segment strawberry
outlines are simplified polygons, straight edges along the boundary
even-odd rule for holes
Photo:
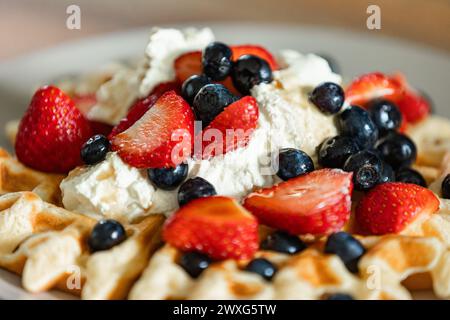
[[[255,192],[246,197],[244,201],[244,207],[255,215],[262,224],[294,234],[302,234],[325,235],[340,230],[349,219],[351,210],[351,196],[353,189],[352,174],[336,169],[322,169],[310,173]]]
[[[163,239],[171,245],[183,251],[197,251],[208,255],[213,259],[251,259],[258,248],[258,224],[256,219],[236,202],[234,199],[221,196],[214,196],[195,199],[182,207],[173,215],[168,219],[163,229]]]
[[[92,108],[96,103],[97,102],[96,95],[94,94],[87,94],[85,95],[76,95],[72,98],[75,105],[81,112],[84,116],[88,116],[87,115]]]
[[[66,173],[77,166],[82,164],[80,153],[82,145],[92,136],[92,131],[88,121],[84,117],[80,111],[76,108],[72,99],[55,86],[45,86],[36,91],[24,116],[21,121],[15,146],[16,155],[21,162],[30,167],[44,172],[61,173]]]
[[[368,101],[378,98],[382,98],[394,101],[394,102],[401,98],[404,93],[404,88],[401,82],[395,77],[389,77],[379,72],[375,72],[360,76],[351,83],[347,88],[345,92],[346,102],[352,105],[364,106]]]
[[[420,216],[429,215],[435,212],[439,209],[440,202],[433,192],[423,187],[414,184],[398,183],[385,183],[379,185],[366,194],[356,209],[356,220],[359,226],[365,232],[376,235],[380,235],[392,233],[397,233],[401,231]]]
[[[109,136],[110,141],[115,136],[120,133],[126,130],[130,127],[146,113],[165,92],[172,90],[179,91],[179,86],[177,82],[168,82],[160,84],[156,87],[153,90],[147,97],[137,100],[129,110],[127,116],[118,123],[112,130]]]
[[[132,166],[139,168],[151,168],[174,167],[184,161],[191,153],[193,143],[194,119],[194,115],[190,106],[178,95],[173,91],[169,91],[162,95],[148,111],[137,121],[125,131],[113,137],[111,142],[113,151],[117,151],[120,157],[127,163]]]
[[[238,59],[240,57],[244,55],[254,55],[267,61],[270,66],[272,70],[276,70],[280,69],[273,55],[267,50],[264,47],[256,45],[247,44],[245,45],[239,45],[233,46],[231,47],[233,54],[233,59],[234,61]]]
[[[412,91],[407,91],[401,99],[397,101],[397,105],[403,115],[405,120],[409,123],[413,123],[413,124],[425,119],[431,112],[431,107],[428,101],[423,97],[419,95]]]
[[[259,115],[259,111],[256,99],[250,96],[246,96],[226,107],[202,132],[203,137],[202,141],[203,145],[203,157],[206,158],[228,152],[247,145],[250,136],[257,125]],[[209,131],[214,136],[214,132],[210,129],[214,129],[221,133],[220,138],[222,139],[212,142],[204,140]]]
[[[102,122],[91,120],[89,120],[89,123],[92,130],[92,133],[95,135],[100,134],[105,136],[106,138],[112,131],[113,127],[110,125]]]

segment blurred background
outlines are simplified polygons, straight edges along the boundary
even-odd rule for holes
[[[382,29],[370,33],[371,36],[392,36],[417,42],[450,52],[450,0],[275,0],[100,0],[0,0],[0,61],[59,43],[93,35],[151,25],[203,21],[225,22],[229,21],[292,24],[330,26],[366,33],[370,32],[366,27],[367,7],[372,4],[380,5],[382,16]],[[81,7],[82,30],[68,30],[65,25],[67,16],[66,9],[71,3]]]

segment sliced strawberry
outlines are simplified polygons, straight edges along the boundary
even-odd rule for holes
[[[197,251],[208,255],[213,259],[251,259],[258,248],[258,225],[257,220],[233,199],[228,197],[214,196],[195,199],[179,209],[166,223],[163,230],[163,238],[166,242],[183,251]]]
[[[371,100],[381,98],[396,101],[402,97],[404,93],[404,88],[401,82],[396,77],[389,77],[379,72],[375,72],[360,76],[351,83],[347,88],[345,92],[346,101],[348,104],[362,106],[366,105]]]
[[[376,235],[380,235],[400,232],[420,216],[429,215],[436,212],[439,208],[440,203],[439,200],[432,191],[414,184],[398,183],[385,183],[379,185],[370,191],[362,200],[356,210],[356,221],[363,231]]]
[[[82,163],[80,155],[81,147],[92,135],[92,131],[89,123],[82,114],[76,107],[72,99],[55,86],[46,86],[36,91],[24,116],[21,121],[15,146],[16,155],[21,162],[30,167],[44,172],[61,173],[66,173]]]
[[[127,116],[118,123],[112,130],[109,136],[110,141],[115,136],[120,133],[126,130],[130,127],[146,113],[164,93],[173,90],[178,93],[179,89],[179,86],[177,82],[169,82],[167,83],[163,83],[157,86],[147,97],[137,100],[133,105],[128,112]]]
[[[102,122],[89,120],[89,123],[91,127],[93,135],[101,134],[107,137],[109,136],[113,129],[114,128],[110,125]]]
[[[253,131],[257,127],[259,111],[256,99],[250,96],[246,96],[226,107],[223,112],[218,115],[202,132],[203,154],[203,158],[208,158],[212,156],[221,155],[238,148],[246,146]],[[212,137],[218,138],[218,140],[209,141],[207,138],[208,134]],[[217,136],[218,132],[221,135]]]
[[[267,61],[270,66],[272,70],[278,70],[279,68],[278,63],[277,63],[275,58],[274,57],[268,50],[263,47],[258,45],[247,44],[245,45],[236,45],[231,47],[233,54],[233,60],[237,60],[240,57],[244,55],[254,55]]]
[[[349,219],[351,210],[351,197],[353,189],[352,174],[336,169],[322,169],[281,183],[272,187],[259,190],[247,196],[244,202],[244,207],[255,215],[261,223],[271,227],[283,230],[293,234],[302,234],[325,235],[340,230]]]
[[[431,111],[431,107],[428,101],[423,97],[419,95],[412,91],[407,91],[401,99],[397,101],[397,105],[402,113],[405,119],[409,123],[416,123],[427,118]]]
[[[190,106],[178,95],[173,91],[169,91],[162,95],[155,103],[141,118],[125,131],[117,135],[112,138],[112,149],[117,152],[124,161],[130,165],[139,168],[151,168],[174,167],[182,162],[190,156],[193,144],[194,115]]]

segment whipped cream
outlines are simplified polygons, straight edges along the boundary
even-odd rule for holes
[[[258,102],[260,113],[257,129],[253,133],[249,143],[246,147],[206,160],[188,159],[188,178],[199,176],[213,184],[218,194],[235,197],[240,200],[256,188],[270,186],[279,181],[275,174],[274,164],[270,156],[282,148],[291,147],[303,150],[315,159],[316,148],[324,139],[338,134],[332,117],[322,113],[308,101],[308,93],[321,82],[330,81],[341,83],[341,77],[333,73],[325,60],[315,55],[304,55],[291,50],[281,51],[279,61],[287,68],[274,72],[274,81],[269,84],[261,84],[254,87],[251,92]],[[167,191],[155,188],[143,176],[142,172],[123,163],[116,154],[112,152],[104,162],[99,165],[73,172],[62,184],[64,206],[80,212],[92,212],[104,215],[125,215],[131,220],[142,214],[162,213],[169,215],[177,209],[177,190]],[[98,179],[105,171],[110,173],[107,179]]]
[[[67,178],[63,180],[60,186],[63,197],[63,204],[66,209],[86,214],[99,215],[115,219],[132,221],[139,217],[146,215],[146,211],[152,206],[152,200],[155,190],[145,175],[144,171],[139,170],[124,163],[116,153],[109,153],[104,161],[96,165],[85,167],[80,167],[72,171]]]
[[[175,72],[173,66],[174,60],[179,56],[184,53],[197,50],[201,50],[214,40],[214,36],[209,28],[200,29],[190,28],[184,30],[153,28],[150,35],[148,44],[145,50],[145,57],[139,64],[137,68],[124,68],[115,73],[111,80],[103,84],[98,90],[96,94],[97,98],[97,103],[91,110],[88,115],[88,119],[99,121],[113,125],[117,124],[120,120],[126,116],[128,110],[134,101],[139,98],[146,97],[158,84],[170,81],[175,80]]]

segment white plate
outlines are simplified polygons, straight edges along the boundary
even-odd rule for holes
[[[304,52],[314,52],[328,54],[336,59],[345,77],[350,78],[362,73],[373,71],[393,72],[403,71],[414,85],[427,93],[435,103],[437,112],[450,117],[450,92],[447,87],[450,82],[450,55],[432,48],[391,38],[382,37],[375,31],[370,34],[358,34],[336,29],[300,26],[240,24],[203,24],[188,24],[197,26],[210,25],[214,31],[217,39],[229,43],[256,43],[264,45],[274,51],[285,48],[295,49]],[[0,131],[7,120],[20,118],[35,88],[63,75],[89,71],[112,60],[134,57],[142,55],[147,38],[149,28],[130,31],[65,44],[48,50],[34,53],[0,64]],[[0,298],[9,299],[50,299],[67,298],[67,295],[59,293],[48,293],[37,295],[28,294],[20,288],[20,282],[18,277],[0,270]],[[0,146],[8,145],[3,133],[0,132]],[[430,294],[420,294],[418,298],[430,298]]]

